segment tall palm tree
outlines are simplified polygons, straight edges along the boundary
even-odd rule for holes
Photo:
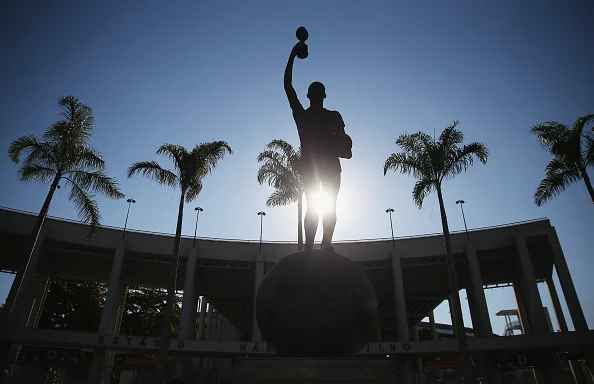
[[[34,135],[22,136],[11,143],[8,152],[10,159],[15,163],[21,163],[21,158],[24,154],[19,172],[20,181],[36,181],[52,184],[33,228],[27,250],[26,260],[21,279],[17,279],[11,303],[7,303],[8,315],[16,321],[20,318],[22,308],[17,308],[23,301],[21,297],[31,284],[37,264],[37,259],[32,258],[42,226],[47,215],[54,194],[59,187],[60,180],[70,189],[69,198],[77,207],[79,216],[83,222],[90,224],[89,240],[94,237],[100,225],[100,217],[99,208],[95,198],[96,193],[117,199],[123,198],[117,180],[106,175],[106,163],[97,150],[89,145],[94,125],[94,116],[91,108],[83,104],[74,96],[65,96],[58,99],[61,118],[47,128],[41,140]]]
[[[447,218],[442,193],[442,182],[446,179],[452,178],[469,168],[473,163],[475,157],[483,163],[487,163],[488,155],[488,150],[485,144],[475,142],[461,146],[464,139],[463,133],[455,128],[459,123],[456,121],[451,125],[445,128],[437,141],[426,133],[420,132],[409,134],[402,134],[397,138],[396,143],[403,151],[399,153],[393,153],[386,161],[384,167],[384,176],[389,169],[414,176],[417,180],[412,193],[413,200],[420,209],[425,198],[433,189],[437,192],[440,208],[451,294],[453,299],[454,309],[453,323],[463,360],[464,376],[472,379],[472,372],[462,314],[457,277],[455,267]]]
[[[594,122],[594,114],[589,114],[578,118],[571,128],[564,124],[553,121],[535,125],[531,129],[531,133],[536,135],[541,145],[553,155],[553,159],[547,164],[545,172],[546,177],[541,181],[534,195],[536,205],[541,206],[549,200],[562,192],[571,184],[582,179],[594,204],[594,189],[587,171],[588,167],[594,166],[594,127],[590,130],[585,130],[585,126]]]
[[[161,332],[161,341],[157,365],[157,371],[165,380],[165,361],[169,344],[169,340],[173,315],[173,306],[176,284],[184,205],[184,201],[188,203],[195,199],[201,191],[203,186],[202,182],[203,178],[213,171],[219,161],[223,159],[226,153],[233,153],[230,147],[225,141],[214,141],[197,145],[190,151],[180,145],[166,144],[159,147],[157,154],[166,156],[173,162],[174,170],[163,169],[156,161],[144,161],[135,163],[128,168],[128,178],[139,173],[155,181],[159,184],[181,189],[175,239],[174,243],[167,290],[167,298]]]
[[[266,150],[260,153],[257,158],[258,162],[262,163],[258,171],[257,177],[259,184],[267,183],[276,189],[269,197],[266,202],[266,206],[282,206],[297,202],[298,214],[298,250],[303,251],[303,193],[304,191],[299,172],[299,163],[301,156],[301,149],[296,151],[290,144],[283,140],[276,139],[272,141],[266,146]]]

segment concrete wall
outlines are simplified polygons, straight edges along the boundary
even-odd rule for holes
[[[85,241],[88,231],[87,226],[77,222],[48,218],[45,225],[47,232],[46,239],[73,244],[114,249],[122,235],[122,228],[102,228],[94,241]],[[512,225],[470,231],[471,237],[477,251],[515,246],[515,235],[522,232],[544,232],[552,228],[548,219]],[[202,258],[244,261],[253,261],[254,254],[259,250],[259,243],[255,241],[233,241],[221,239],[198,239],[198,246]],[[391,239],[337,242],[335,246],[336,251],[354,261],[358,261],[390,259]],[[168,257],[172,251],[174,239],[173,235],[138,232],[131,230],[126,230],[127,252],[154,254]],[[445,254],[442,234],[396,239],[396,246],[399,250],[402,258],[408,258],[441,255]],[[0,231],[24,235],[28,235],[35,221],[35,215],[0,208]],[[275,262],[287,255],[297,251],[297,243],[265,242],[263,248],[267,262]],[[454,233],[452,237],[453,253],[464,253],[464,243],[467,236],[463,233]],[[180,254],[185,256],[192,245],[192,238],[182,238]]]

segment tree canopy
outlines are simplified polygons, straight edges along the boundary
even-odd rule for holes
[[[594,127],[587,129],[586,125],[594,123],[594,114],[589,114],[578,118],[570,128],[566,125],[555,121],[551,121],[536,125],[531,128],[531,132],[536,136],[541,146],[549,151],[553,158],[547,165],[545,169],[545,177],[540,183],[534,195],[535,204],[541,206],[562,192],[570,185],[581,179],[585,184],[593,203],[594,203],[594,190],[586,168],[594,166]]]
[[[41,139],[34,135],[23,136],[13,141],[10,146],[8,152],[10,158],[15,164],[22,163],[19,172],[19,176],[22,181],[53,182],[49,195],[50,201],[59,181],[64,181],[66,186],[70,188],[69,199],[74,203],[78,210],[78,214],[82,221],[90,224],[89,239],[95,235],[100,225],[100,214],[98,205],[95,199],[95,194],[101,194],[111,198],[119,199],[125,196],[120,192],[117,180],[107,175],[105,162],[98,151],[90,145],[91,138],[94,128],[94,118],[92,110],[89,106],[82,104],[75,96],[65,96],[58,100],[61,118],[48,128]]]

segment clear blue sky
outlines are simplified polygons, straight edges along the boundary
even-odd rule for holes
[[[1,206],[38,212],[49,186],[17,181],[17,168],[5,155],[10,142],[23,134],[39,134],[57,118],[56,98],[70,93],[93,108],[96,120],[93,144],[105,156],[110,174],[118,178],[125,194],[136,199],[129,221],[130,228],[174,233],[178,193],[139,177],[127,180],[124,172],[133,161],[158,159],[165,166],[168,162],[154,154],[158,146],[167,142],[190,147],[203,141],[227,140],[234,151],[205,181],[202,194],[187,207],[183,234],[193,233],[193,206],[202,205],[200,236],[253,239],[259,237],[259,210],[265,209],[264,240],[294,240],[296,236],[296,205],[266,210],[265,200],[272,190],[256,183],[257,155],[271,139],[282,138],[297,146],[299,140],[282,87],[282,74],[299,25],[309,28],[309,59],[296,61],[294,85],[304,104],[307,85],[316,79],[327,85],[327,108],[340,111],[354,143],[352,160],[343,161],[343,185],[340,195],[336,239],[378,238],[390,236],[386,207],[394,207],[396,235],[412,235],[438,232],[442,229],[435,195],[430,195],[421,211],[411,201],[412,178],[393,173],[383,176],[383,162],[398,149],[393,141],[401,133],[421,130],[431,134],[457,119],[468,140],[485,142],[492,152],[487,165],[478,164],[443,187],[451,230],[464,228],[456,200],[463,197],[469,227],[480,227],[548,216],[558,232],[590,325],[594,327],[594,293],[591,288],[594,210],[583,184],[577,184],[541,209],[531,199],[549,158],[528,131],[533,124],[553,119],[570,124],[579,116],[594,112],[594,54],[591,50],[593,2],[579,1],[566,4],[557,1],[439,2],[350,1],[120,2],[61,1],[57,2],[4,2],[0,9],[0,36],[2,59],[0,78],[0,144]],[[127,203],[99,198],[104,225],[123,226]],[[488,291],[490,312],[516,307],[510,288]],[[55,195],[50,215],[76,219],[76,211],[63,189]],[[4,275],[0,279],[0,295],[5,297],[11,277]],[[437,321],[448,322],[446,309],[440,308]],[[494,331],[502,332],[503,322],[494,318]]]

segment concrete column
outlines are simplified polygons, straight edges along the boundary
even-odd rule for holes
[[[472,286],[472,292],[471,296],[473,300],[473,311],[475,315],[473,319],[478,320],[474,325],[479,330],[478,334],[483,337],[490,337],[493,333],[488,310],[486,299],[483,288],[483,282],[479,264],[474,245],[469,239],[465,245],[465,253],[466,253]]]
[[[221,315],[220,313],[217,309],[214,313],[213,322],[214,327],[213,330],[213,339],[214,341],[218,341],[220,332],[220,325]]]
[[[19,270],[13,282],[5,303],[4,309],[0,314],[0,325],[4,330],[16,327],[27,326],[30,322],[31,309],[35,306],[35,301],[36,297],[39,292],[40,278],[46,277],[38,271],[40,256],[43,250],[46,234],[46,230],[42,227],[29,261],[28,273],[25,277],[23,274],[24,265],[19,266]],[[22,346],[18,344],[2,344],[0,347],[0,380],[10,380],[11,375],[14,368],[14,363],[18,357]],[[39,313],[35,313],[36,317]]]
[[[1,317],[4,321],[10,323],[2,326],[15,327],[23,326],[27,323],[29,311],[35,295],[40,272],[38,271],[40,256],[43,250],[46,234],[46,230],[42,228],[29,262],[29,269],[28,276],[23,276],[21,271],[15,278],[12,285]],[[12,305],[12,312],[10,310]]]
[[[218,341],[220,341],[222,337],[222,333],[223,327],[224,317],[221,312],[218,312],[217,315],[217,319],[216,336],[215,340]]]
[[[200,305],[200,312],[198,324],[198,328],[197,337],[195,337],[199,340],[204,340],[205,338],[205,332],[204,334],[205,326],[206,313],[207,305],[207,301],[205,297],[202,297],[202,299]]]
[[[118,287],[116,307],[115,314],[110,325],[109,332],[115,334],[119,334],[122,320],[123,316],[125,312],[125,306],[128,288],[124,279],[118,283]]]
[[[448,299],[447,297],[448,303],[449,311],[452,324],[452,329],[454,336],[458,337],[457,334],[454,324],[455,324],[454,317],[454,306],[453,299],[452,295],[448,295]]]
[[[514,294],[516,299],[519,317],[520,324],[522,328],[522,334],[530,334],[531,332],[524,305],[522,287],[520,280],[513,281]]]
[[[118,300],[118,294],[121,294],[118,289],[122,280],[122,272],[124,264],[126,243],[124,239],[120,239],[117,245],[112,266],[108,288],[104,307],[102,313],[99,327],[97,333],[108,333],[110,327],[113,323],[117,308]]]
[[[523,296],[524,305],[532,333],[547,333],[548,329],[544,315],[542,301],[538,289],[534,272],[526,244],[526,238],[522,236],[518,236],[516,239],[516,248],[518,253],[523,274]]]
[[[401,259],[399,251],[396,249],[392,249],[390,253],[391,257],[394,283],[394,300],[395,304],[396,330],[396,341],[409,341],[408,325],[406,311],[404,288],[402,274]]]
[[[575,330],[579,332],[586,332],[589,330],[573,281],[562,249],[558,238],[554,230],[548,234],[548,238],[553,254],[553,259],[562,290],[564,295]],[[589,348],[584,351],[586,363],[590,371],[590,375],[594,378],[594,351]]]
[[[213,327],[214,329],[213,320],[213,311],[214,311],[213,307],[211,303],[208,303],[208,309],[206,321],[206,335],[205,339],[208,340],[212,340],[213,338]]]
[[[119,282],[118,287],[117,299],[115,315],[110,325],[109,332],[110,333],[117,335],[120,333],[121,324],[123,316],[125,312],[125,305],[127,293],[127,286],[124,280]],[[113,366],[115,359],[116,352],[110,351],[106,353],[105,359],[106,373],[105,373],[107,377],[111,377]]]
[[[123,317],[125,311],[126,300],[128,291],[128,287],[125,281],[126,280],[122,280],[119,285],[119,290],[117,298],[116,314],[110,328],[110,332],[114,334],[119,334]]]
[[[196,291],[196,297],[198,297],[196,311],[197,313],[195,321],[195,334],[192,336],[197,340],[204,340],[204,330],[206,314],[206,301],[205,297],[201,297]],[[191,357],[191,365],[195,367],[202,367],[202,357]]]
[[[429,314],[430,330],[431,330],[432,340],[437,340],[437,333],[435,320],[433,311],[432,310]]]
[[[192,327],[191,325],[192,331],[190,335],[189,334],[189,339],[196,339],[198,328],[199,323],[200,305],[201,300],[197,285],[195,284],[193,296],[194,300],[192,304],[192,309],[191,316]]]
[[[225,323],[224,341],[230,341],[231,328],[231,324],[230,323],[227,319]]]
[[[416,361],[416,367],[418,378],[418,383],[421,384],[424,382],[423,362],[421,358],[417,358]],[[419,338],[419,330],[418,326],[415,326],[413,330],[414,340],[416,341],[420,341]]]
[[[501,371],[497,369],[494,361],[489,354],[483,353],[480,358],[483,377],[486,384],[503,384]]]
[[[195,300],[194,293],[194,281],[196,266],[197,252],[196,248],[190,248],[187,259],[184,287],[184,293],[182,301],[182,307],[180,319],[179,336],[180,339],[190,339],[194,331],[193,327],[195,323],[193,322],[195,314],[193,310]]]
[[[216,309],[213,313],[213,320],[212,339],[213,341],[217,341],[218,339],[218,327],[219,315],[220,313]]]
[[[225,329],[226,319],[225,317],[221,315],[221,318],[219,324],[219,331],[218,340],[220,341],[224,341],[225,333]]]
[[[106,299],[97,333],[102,334],[111,333],[117,322],[118,309],[118,305],[121,301],[122,289],[122,273],[124,264],[126,243],[122,237],[117,244],[111,270]],[[87,374],[87,384],[100,384],[103,373],[103,367],[106,362],[105,349],[97,348],[93,353]]]
[[[49,283],[49,279],[38,272],[33,278],[33,285],[29,291],[29,295],[34,292],[34,296],[30,298],[29,303],[23,307],[22,317],[18,325],[33,328],[37,328],[43,308],[47,293]],[[8,371],[6,378],[7,381],[14,368],[14,363],[17,359],[23,346],[19,344],[4,345],[7,364],[6,368]],[[2,379],[2,374],[0,371],[0,382]]]
[[[566,260],[555,231],[548,234],[548,238],[553,254],[553,259],[562,290],[565,298],[574,327],[576,331],[585,332],[589,330],[581,305],[579,301],[571,275],[568,268]]]
[[[396,341],[409,341],[408,323],[406,313],[406,307],[400,254],[398,250],[394,248],[390,252],[394,284],[395,321],[396,320],[395,328],[396,332]],[[407,383],[411,383],[413,379],[412,359],[402,358],[404,359],[400,359],[399,369],[400,375],[400,382]]]
[[[413,383],[414,374],[413,373],[413,366],[412,359],[408,358],[399,359],[399,379],[398,383]]]
[[[205,339],[209,341],[213,340],[214,332],[214,325],[213,323],[215,319],[214,316],[214,309],[213,305],[209,301],[206,318]],[[212,358],[204,357],[202,360],[202,368],[210,368],[212,362]]]
[[[546,282],[551,300],[553,306],[553,310],[558,324],[560,332],[568,332],[568,327],[565,318],[553,279],[549,277]],[[576,366],[574,361],[568,361],[569,364],[574,383],[577,383],[578,381],[575,374]],[[557,368],[556,373],[563,371],[559,368]]]
[[[50,283],[48,277],[38,276],[36,280],[37,280],[36,285],[37,286],[34,298],[29,311],[27,312],[27,316],[24,320],[22,324],[30,328],[37,328],[39,323],[43,308],[47,295]]]
[[[476,297],[478,293],[474,287],[466,288],[466,291],[475,337],[488,337],[492,336],[492,329],[490,330],[491,334],[485,334],[485,332],[489,332],[489,329],[484,329],[481,325],[481,317],[480,312],[478,309],[480,305],[480,300]],[[482,353],[477,356],[475,354],[475,361],[480,361],[479,365],[481,370],[481,374],[484,379],[486,384],[500,384],[500,376],[495,366],[495,363],[487,353]],[[490,320],[489,322],[489,328],[491,327]]]
[[[475,298],[474,291],[473,287],[469,287],[465,289],[466,299],[469,309],[471,320],[473,330],[475,337],[479,337],[481,334],[480,325],[479,312],[476,308]],[[462,297],[459,298],[462,300]]]
[[[257,323],[256,314],[256,301],[258,289],[262,280],[264,276],[264,252],[260,251],[256,253],[255,262],[255,286],[254,295],[253,316],[252,341],[257,342],[262,340],[262,336],[259,327]]]

